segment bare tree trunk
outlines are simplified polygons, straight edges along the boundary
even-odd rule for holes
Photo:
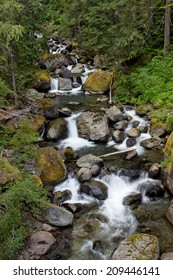
[[[16,83],[15,72],[15,66],[13,53],[11,47],[9,50],[9,59],[10,67],[11,75],[11,79],[13,94],[15,104],[18,108],[19,104],[19,99],[17,91]]]
[[[153,15],[152,4],[152,0],[145,0],[147,12],[148,20],[148,24],[149,28],[152,28],[153,26]]]
[[[166,6],[167,6],[165,10],[165,18],[164,23],[165,21],[164,30],[164,55],[165,55],[169,52],[170,42],[170,38],[171,22],[171,7],[168,6],[169,5],[171,4],[172,0],[166,0]]]

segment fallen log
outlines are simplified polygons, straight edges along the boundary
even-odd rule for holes
[[[136,150],[135,148],[131,148],[123,150],[110,153],[99,156],[100,158],[104,157],[108,157],[114,155],[125,153],[126,153]]]

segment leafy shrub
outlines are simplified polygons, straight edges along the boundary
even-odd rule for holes
[[[31,176],[27,176],[23,181],[17,181],[10,186],[9,190],[4,193],[0,195],[0,255],[0,259],[10,259],[14,258],[16,253],[23,247],[24,240],[27,235],[27,231],[26,229],[28,225],[23,221],[22,216],[23,211],[28,212],[37,217],[40,212],[40,210],[43,206],[43,202],[46,201],[47,197],[45,192],[42,188],[38,187]]]

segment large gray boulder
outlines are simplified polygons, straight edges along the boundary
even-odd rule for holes
[[[62,227],[68,226],[72,224],[73,222],[73,214],[69,211],[62,207],[50,203],[47,208],[42,215],[42,220],[47,223],[55,226]]]
[[[109,119],[114,122],[118,122],[126,119],[126,116],[115,106],[114,106],[110,107],[110,108],[106,110],[106,113]]]
[[[84,113],[80,115],[77,121],[77,123],[79,134],[80,136],[89,140],[101,142],[107,142],[109,138],[110,130],[109,131],[108,117],[104,114],[100,113],[88,112],[84,112]]]
[[[113,261],[114,260],[157,260],[159,257],[159,242],[157,237],[152,235],[144,234],[135,234],[133,235],[128,237],[121,242],[119,246],[114,252],[112,256]]]
[[[92,166],[97,165],[101,167],[103,166],[103,159],[102,159],[99,157],[95,156],[91,154],[86,154],[88,155],[85,155],[79,158],[76,163],[78,167],[82,168],[83,167],[88,168],[92,168]]]
[[[69,91],[67,90],[72,90],[72,80],[69,78],[65,78],[59,77],[58,84],[58,89],[60,90]]]
[[[50,121],[46,129],[46,138],[49,140],[57,140],[65,138],[67,134],[67,125],[66,121],[62,118],[57,118],[57,119]]]
[[[80,191],[85,193],[96,198],[100,200],[105,200],[108,196],[108,189],[107,185],[100,181],[96,180],[89,180],[91,181],[86,181],[82,183],[80,187]]]

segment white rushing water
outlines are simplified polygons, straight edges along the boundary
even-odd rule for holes
[[[68,138],[67,138],[64,140],[60,141],[59,146],[65,148],[65,147],[69,147],[73,148],[74,151],[76,151],[84,147],[94,147],[95,145],[95,143],[87,140],[88,139],[84,139],[80,137],[79,137],[76,123],[78,116],[79,118],[80,113],[76,113],[78,114],[73,114],[73,115],[67,118],[66,118],[68,130]]]
[[[132,147],[135,149],[136,149],[138,155],[141,155],[145,150],[140,144],[142,141],[147,139],[151,138],[151,136],[149,132],[149,121],[143,119],[136,114],[135,110],[131,109],[133,110],[124,110],[126,115],[131,117],[131,119],[128,124],[127,128],[125,129],[125,133],[132,128],[134,120],[139,122],[139,127],[146,126],[148,127],[148,131],[145,133],[141,133],[141,135],[140,136],[136,138],[136,144]],[[121,144],[116,143],[112,140],[107,143],[107,146],[110,146],[118,150],[123,150],[127,149],[127,147],[126,142],[128,138],[127,136]]]

